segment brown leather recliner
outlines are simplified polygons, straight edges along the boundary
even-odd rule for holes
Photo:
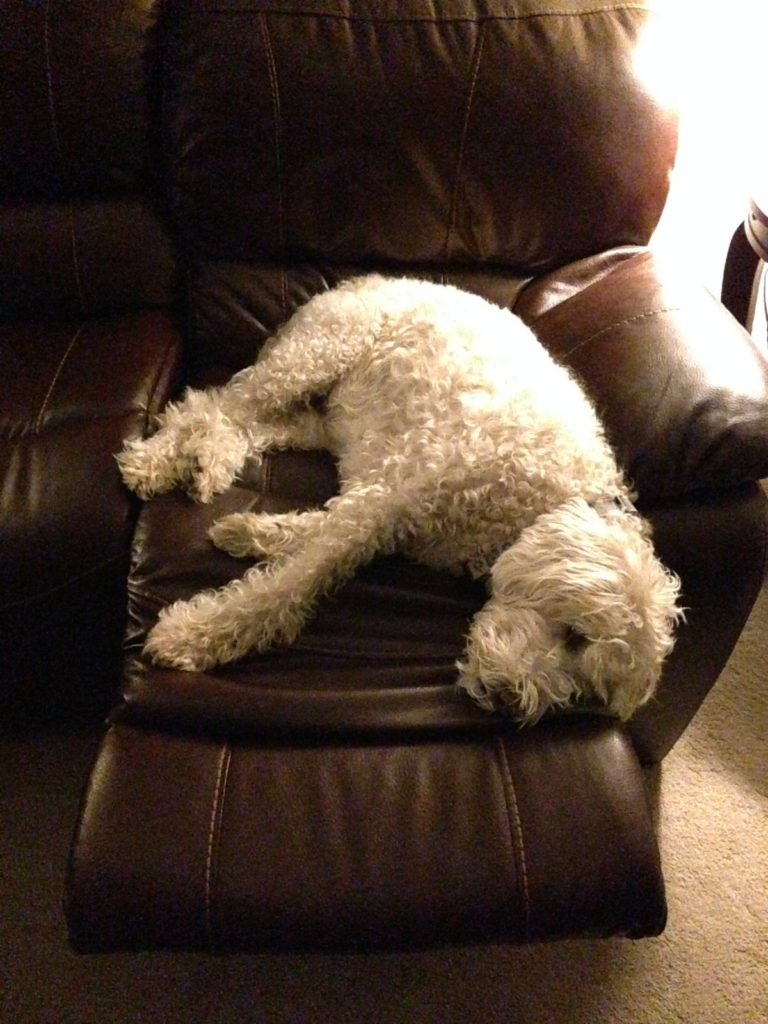
[[[162,406],[181,379],[182,343],[169,312],[177,285],[171,242],[152,206],[153,167],[147,157],[147,104],[142,53],[149,20],[148,3],[119,5],[83,0],[53,10],[50,5],[3,3],[0,75],[3,102],[0,123],[0,626],[0,721],[3,727],[58,722],[111,706],[117,696],[130,546],[138,508],[116,475],[113,454],[123,437],[146,428],[147,417]]]
[[[768,369],[746,334],[710,295],[658,263],[646,247],[665,200],[676,143],[676,118],[647,91],[633,63],[634,48],[654,16],[635,3],[514,0],[168,0],[153,29],[145,10],[82,1],[50,30],[47,52],[33,52],[20,33],[14,54],[39,74],[29,116],[10,127],[16,165],[3,168],[2,364],[13,401],[4,434],[3,575],[3,656],[44,643],[56,653],[6,672],[8,702],[49,706],[62,678],[83,703],[113,679],[125,560],[131,543],[122,697],[112,713],[84,797],[72,850],[66,905],[72,943],[82,951],[136,948],[233,949],[391,948],[438,942],[658,933],[666,920],[663,881],[641,766],[663,758],[725,665],[763,578],[766,514],[758,479],[768,474]],[[455,689],[455,661],[483,588],[392,558],[379,559],[323,606],[297,644],[203,675],[160,670],[141,659],[141,640],[163,603],[243,572],[205,539],[208,523],[225,512],[255,508],[279,510],[322,504],[337,486],[332,460],[314,452],[277,453],[207,507],[174,492],[137,509],[109,459],[122,440],[149,428],[151,415],[183,380],[195,386],[221,381],[254,358],[265,338],[309,295],[366,269],[417,275],[457,284],[517,311],[590,390],[654,529],[659,554],[682,577],[687,617],[655,700],[625,727],[603,714],[561,712],[527,731],[478,709]],[[87,95],[76,55],[85,44],[100,61],[103,92]],[[41,523],[50,524],[61,576],[44,576],[46,546],[32,545]],[[166,215],[182,273],[179,298],[170,316],[173,267],[161,222]],[[51,478],[58,483],[49,502],[38,499]]]

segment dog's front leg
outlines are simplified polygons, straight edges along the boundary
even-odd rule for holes
[[[206,670],[217,664],[233,661],[250,651],[293,642],[314,610],[317,599],[351,577],[357,568],[379,554],[391,552],[402,515],[407,510],[408,500],[401,494],[391,494],[378,487],[347,493],[329,502],[320,529],[314,530],[297,552],[265,570],[254,566],[245,576],[216,591],[202,593],[164,609],[147,640],[145,652],[157,662],[186,670]]]
[[[257,557],[272,561],[278,561],[294,553],[323,527],[327,513],[322,509],[299,512],[273,513],[257,512],[234,513],[221,518],[210,527],[208,534],[215,546],[238,558]]]
[[[241,471],[248,457],[258,457],[269,449],[295,447],[308,449],[325,447],[327,441],[322,416],[313,408],[297,409],[292,415],[259,422],[229,386],[205,391],[189,390],[181,402],[169,405],[159,419],[159,430],[148,439],[128,441],[117,459],[125,484],[141,497],[147,499],[181,485],[198,501],[207,502],[230,486]]]

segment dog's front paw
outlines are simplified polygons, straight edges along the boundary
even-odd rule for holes
[[[252,524],[254,513],[234,513],[223,517],[212,524],[208,531],[209,538],[216,547],[237,558],[245,558],[264,554],[264,550],[255,533]]]
[[[179,601],[161,610],[158,620],[148,635],[143,652],[157,664],[190,672],[198,672],[210,669],[221,660],[211,642],[211,628],[206,629],[204,622],[199,620],[199,599],[193,607],[193,602]]]
[[[128,488],[134,492],[143,500],[147,500],[156,495],[172,489],[177,482],[179,476],[174,457],[163,444],[163,438],[156,434],[154,437],[145,440],[135,439],[127,440],[124,444],[123,450],[115,456],[123,481]]]
[[[320,509],[311,511],[278,513],[258,512],[233,513],[218,520],[209,529],[208,534],[214,545],[235,557],[257,557],[275,564],[283,561],[298,551],[307,540],[316,535],[326,518],[326,513]]]
[[[202,503],[209,503],[216,494],[223,493],[232,485],[243,466],[247,455],[247,438],[237,430],[221,425],[217,430],[211,428],[208,436],[204,438],[191,438],[182,449],[182,454],[189,468],[186,477],[186,487],[190,496]]]
[[[192,497],[201,502],[210,502],[214,495],[225,491],[233,482],[244,463],[248,453],[248,437],[219,408],[217,394],[190,391],[182,403],[169,405],[160,418],[160,429],[150,438],[143,440],[128,440],[116,458],[124,481],[129,488],[145,499],[169,490],[178,485],[184,487]]]

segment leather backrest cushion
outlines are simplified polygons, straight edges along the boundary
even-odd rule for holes
[[[298,264],[293,266],[198,260],[190,270],[187,293],[189,301],[188,316],[187,352],[192,378],[206,384],[220,382],[255,360],[263,344],[295,311],[317,293],[334,287],[343,280],[366,273],[370,268],[360,265]],[[407,269],[408,275],[450,284],[478,294],[502,307],[512,308],[528,279],[494,268],[478,269],[458,267],[446,273],[435,273],[433,268],[418,266]],[[395,275],[404,271],[392,270]]]
[[[169,0],[160,36],[164,60],[165,134],[170,147],[168,166],[174,212],[189,245],[208,259],[294,263],[304,259],[367,265],[493,263],[537,273],[613,245],[646,243],[664,206],[676,144],[676,118],[645,89],[632,61],[633,47],[653,16],[639,4],[565,0],[555,5],[525,0],[354,0],[230,0]]]
[[[176,292],[176,262],[168,232],[150,205],[139,196],[27,203],[0,208],[0,322],[71,320],[171,304]]]
[[[151,0],[132,0],[126,3],[69,0],[65,3],[3,3],[0,72],[4,96],[3,115],[0,119],[0,195],[6,200],[20,201],[132,190],[143,173],[146,155],[147,93],[145,86],[145,40],[151,21]]]
[[[109,0],[73,0],[56,4],[34,2],[3,4],[0,70],[4,99],[0,138],[0,321],[60,320],[118,312],[170,303],[176,290],[173,252],[163,222],[147,193],[156,176],[157,163],[150,137],[152,91],[149,73],[153,20],[151,0],[114,3]]]

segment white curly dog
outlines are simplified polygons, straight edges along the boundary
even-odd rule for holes
[[[430,567],[489,577],[489,598],[470,624],[465,655],[458,665],[458,681],[484,708],[508,708],[523,721],[534,721],[550,707],[597,700],[624,719],[652,695],[681,613],[677,605],[679,582],[655,557],[646,523],[636,512],[592,405],[567,370],[553,361],[526,326],[513,314],[456,288],[414,280],[364,276],[311,298],[266,344],[257,361],[221,388],[188,392],[178,404],[168,406],[153,437],[129,441],[117,458],[126,484],[145,499],[180,484],[203,503],[231,484],[246,462],[271,448],[326,448],[338,459],[341,492],[321,509],[287,514],[237,513],[216,521],[209,532],[214,544],[235,556],[262,559],[238,580],[163,609],[144,649],[158,663],[198,672],[296,638],[320,597],[379,554],[399,551]]]

